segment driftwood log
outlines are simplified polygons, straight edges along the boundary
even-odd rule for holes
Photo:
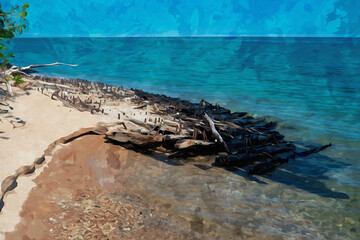
[[[31,69],[35,68],[51,66],[55,66],[64,65],[74,67],[79,66],[74,64],[70,64],[55,62],[57,63],[46,64],[34,65],[30,65],[25,67],[21,67],[17,66],[14,65],[3,71],[1,75],[0,82],[1,84],[1,82],[5,83],[7,90],[7,91],[5,99],[5,102],[9,94],[10,96],[14,93],[13,92],[10,82],[6,80],[7,77],[16,74],[26,75],[26,76],[30,77],[26,72]]]

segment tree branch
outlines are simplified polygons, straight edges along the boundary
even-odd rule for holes
[[[7,98],[9,94],[11,96],[13,92],[10,84],[9,81],[6,81],[6,76],[12,76],[12,74],[17,73],[19,73],[28,76],[24,71],[28,70],[28,69],[41,67],[54,66],[64,65],[67,66],[76,67],[79,65],[55,62],[55,63],[48,64],[34,65],[30,65],[25,67],[11,66],[12,67],[8,69],[3,72],[2,76],[4,79],[0,79],[0,82],[4,82],[6,84],[7,90],[7,94],[5,98],[5,101]]]
[[[34,65],[30,65],[26,67],[22,67],[21,66],[20,71],[24,71],[29,69],[32,68],[44,67],[51,66],[57,66],[62,65],[74,67],[75,67],[79,66],[74,64],[69,64],[56,62],[54,63],[48,64]]]

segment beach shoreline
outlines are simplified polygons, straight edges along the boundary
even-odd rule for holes
[[[31,189],[35,187],[33,180],[40,174],[52,157],[50,156],[54,150],[62,146],[64,142],[83,133],[96,129],[96,125],[116,122],[120,116],[99,113],[86,111],[79,111],[76,107],[61,101],[53,99],[52,92],[47,91],[45,81],[40,84],[36,80],[25,77],[25,84],[38,85],[43,87],[28,88],[22,89],[13,85],[14,95],[2,104],[1,125],[1,147],[0,156],[2,168],[0,174],[1,188],[0,235],[0,239],[4,238],[6,232],[12,232],[20,221],[20,213],[23,204],[27,198]],[[144,108],[134,109],[137,105],[125,101],[124,101],[116,107],[121,108],[121,116],[123,119],[128,117],[126,112],[134,118]],[[111,107],[103,104],[103,109],[110,113]],[[69,84],[66,79],[65,85]]]
[[[266,151],[277,150],[267,155],[274,155],[277,159],[285,159],[287,152],[291,153],[295,148],[289,143],[282,140],[284,136],[272,130],[273,126],[269,123],[250,117],[246,118],[246,113],[232,113],[228,110],[204,101],[196,105],[184,100],[170,98],[133,89],[129,90],[100,83],[94,83],[81,80],[69,80],[62,78],[50,78],[43,76],[35,76],[31,79],[25,79],[33,85],[24,90],[15,87],[15,96],[9,99],[2,116],[5,129],[0,131],[6,144],[1,145],[7,151],[1,151],[2,166],[10,163],[1,173],[3,206],[0,215],[0,239],[5,238],[5,233],[13,232],[23,218],[20,213],[24,203],[35,186],[34,182],[48,167],[48,163],[52,162],[53,154],[73,141],[85,135],[93,134],[103,136],[108,142],[118,144],[126,148],[146,153],[152,152],[166,156],[183,157],[190,157],[198,155],[215,155],[225,151],[220,141],[207,125],[206,120],[201,120],[203,112],[208,111],[223,137],[228,139],[237,134],[244,136],[244,131],[250,136],[256,136],[256,142],[251,143],[246,142],[246,155],[249,148],[255,148],[265,146]],[[219,155],[216,161],[221,165],[225,166],[236,165],[237,158],[230,158],[225,155]],[[235,142],[236,149],[230,144],[230,150],[243,151],[241,143]],[[233,119],[241,119],[238,124],[231,123]],[[259,130],[269,133],[267,139]],[[277,151],[286,155],[277,158]],[[259,239],[261,233],[257,232],[255,239]],[[264,154],[255,156],[263,159]],[[272,236],[266,234],[265,240]],[[234,234],[240,230],[234,228]],[[223,121],[230,116],[230,121]],[[269,166],[273,168],[279,165]]]

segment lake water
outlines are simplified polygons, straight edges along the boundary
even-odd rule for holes
[[[295,160],[283,166],[269,175],[252,178],[241,172],[224,172],[224,181],[214,183],[227,187],[228,191],[221,194],[227,198],[218,201],[226,201],[227,211],[234,205],[234,210],[245,209],[241,214],[251,214],[251,209],[269,211],[269,219],[284,220],[281,216],[285,214],[287,218],[300,219],[305,225],[300,229],[310,229],[315,232],[318,239],[358,239],[360,235],[360,53],[360,39],[344,38],[48,38],[44,39],[15,39],[11,46],[16,56],[14,64],[23,66],[33,64],[60,62],[78,64],[76,68],[64,66],[38,69],[39,73],[44,74],[80,78],[170,95],[198,102],[203,98],[208,101],[218,103],[234,111],[247,111],[257,116],[264,116],[279,122],[279,130],[290,140],[300,145],[312,145],[332,143],[332,147],[318,154]],[[290,237],[286,232],[293,233],[291,224],[278,228],[274,221],[262,220],[267,224],[262,226],[259,218],[259,227],[266,231]],[[235,175],[251,182],[244,191],[234,178]],[[303,236],[299,232],[296,238]],[[233,214],[229,221],[235,218]]]

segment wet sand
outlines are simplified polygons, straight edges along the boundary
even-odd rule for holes
[[[51,156],[51,161],[46,163],[41,173],[33,180],[36,186],[32,189],[21,210],[21,221],[16,227],[15,231],[6,233],[6,239],[283,239],[283,236],[254,230],[236,223],[232,223],[227,219],[225,210],[211,202],[216,195],[206,197],[201,193],[200,198],[197,194],[204,191],[202,185],[194,182],[213,182],[220,181],[222,173],[214,171],[207,177],[205,171],[201,181],[198,174],[192,174],[200,171],[192,164],[179,165],[166,163],[157,156],[147,156],[107,142],[103,137],[95,135],[86,135],[57,149]],[[169,175],[169,171],[175,175],[179,171],[184,172],[183,177],[174,176],[178,182],[184,182],[183,187],[176,182],[160,184],[164,181],[173,181]],[[239,221],[248,221],[251,215],[233,212],[230,211],[228,217],[235,214]],[[194,192],[188,184],[188,180],[198,185],[198,193]],[[301,237],[295,239],[307,239]]]
[[[104,144],[103,138],[98,136],[86,136],[55,152],[52,160],[44,170],[34,181],[36,186],[30,193],[21,211],[21,223],[16,227],[16,231],[6,234],[6,239],[138,239],[191,239],[191,229],[185,220],[180,217],[173,216],[169,213],[159,212],[153,204],[137,192],[127,187],[126,176],[123,172],[122,165],[133,164],[141,155],[111,144]]]

